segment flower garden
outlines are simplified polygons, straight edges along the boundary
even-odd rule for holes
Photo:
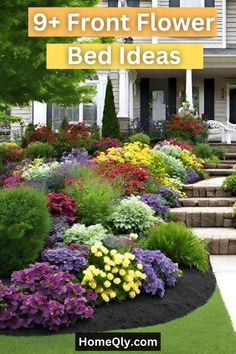
[[[54,133],[49,126],[28,126],[21,146],[14,143],[0,143],[0,185],[0,279],[0,327],[2,331],[11,330],[43,328],[49,331],[56,331],[79,324],[86,328],[86,323],[92,323],[100,308],[108,312],[116,304],[117,311],[122,311],[122,306],[132,304],[132,313],[136,299],[139,306],[156,306],[157,310],[169,293],[178,299],[178,291],[182,291],[181,297],[191,296],[185,282],[190,282],[194,293],[197,286],[203,293],[205,283],[212,282],[212,288],[208,289],[209,295],[200,300],[199,306],[207,301],[214,290],[215,284],[209,268],[208,253],[205,243],[196,237],[192,230],[181,224],[175,223],[170,209],[179,205],[179,199],[184,197],[183,184],[191,184],[205,178],[203,167],[206,160],[216,159],[220,152],[213,152],[205,157],[204,138],[208,133],[203,121],[193,123],[191,119],[189,124],[180,125],[179,133],[184,129],[184,136],[172,139],[173,120],[169,123],[167,139],[151,147],[149,137],[141,133],[133,135],[126,142],[108,138],[101,138],[98,130],[87,127],[83,124],[71,125],[64,121],[59,131]],[[182,313],[173,312],[168,320],[181,316],[199,305],[188,306]],[[196,130],[199,139],[203,130],[202,141],[196,141]],[[120,328],[118,322],[113,328]]]

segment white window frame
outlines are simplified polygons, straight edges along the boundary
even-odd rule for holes
[[[201,6],[199,7],[205,7],[205,0],[201,0]],[[180,0],[180,7],[184,7],[183,4],[183,0]]]

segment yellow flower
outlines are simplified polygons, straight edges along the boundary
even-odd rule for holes
[[[125,259],[122,264],[124,268],[126,268],[130,265],[130,261],[127,259]]]
[[[108,249],[106,247],[102,246],[100,247],[100,251],[104,253],[106,256],[109,252]]]
[[[111,286],[111,282],[109,281],[105,281],[104,283],[104,287],[107,288],[109,288]]]
[[[135,291],[130,291],[129,293],[129,297],[133,299],[134,297],[135,299],[136,295]]]
[[[106,264],[104,268],[106,271],[110,271],[111,270],[111,266],[107,264]]]
[[[92,254],[96,254],[97,252],[97,247],[93,246],[92,245],[91,249],[90,249]]]
[[[137,264],[137,269],[140,270],[144,269],[143,268],[143,265],[140,263]]]
[[[109,302],[110,300],[107,294],[106,293],[102,293],[101,295],[102,299],[106,302]]]
[[[107,278],[109,280],[113,280],[114,278],[113,274],[112,273],[108,273]]]
[[[128,282],[132,282],[133,281],[133,277],[132,276],[128,276],[124,279]]]
[[[111,260],[108,256],[105,256],[104,259],[103,259],[105,263],[110,264]]]
[[[96,255],[94,256],[98,257],[102,257],[103,255],[101,251],[98,252],[94,254]]]
[[[113,284],[119,285],[121,283],[121,279],[117,277],[115,278],[114,278],[113,282],[115,283]]]
[[[110,294],[110,298],[112,299],[116,297],[117,293],[116,295],[116,292],[112,291]]]
[[[123,276],[126,274],[126,271],[123,269],[122,268],[119,272],[120,275]]]
[[[130,290],[130,287],[126,282],[123,286],[123,289],[127,292],[131,291]]]
[[[98,293],[98,294],[103,292],[105,290],[101,287],[100,287],[96,289],[96,293]]]
[[[119,270],[117,267],[113,267],[111,271],[113,272],[111,273],[115,273],[114,274],[118,272]]]
[[[89,284],[89,285],[92,289],[96,289],[97,285],[98,284],[94,281],[90,281]]]
[[[114,249],[110,251],[110,253],[113,257],[116,253],[117,255],[117,250]]]

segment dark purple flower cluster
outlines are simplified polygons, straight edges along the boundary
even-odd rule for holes
[[[129,235],[125,236],[120,236],[108,235],[104,241],[103,242],[106,247],[110,249],[116,249],[118,250],[123,249],[130,250],[134,247],[138,245],[136,243]]]
[[[141,198],[141,201],[145,203],[154,209],[156,214],[162,218],[163,220],[167,220],[168,216],[169,209],[164,200],[160,195],[154,194],[143,194]]]
[[[33,328],[40,325],[51,330],[57,330],[64,326],[68,326],[80,319],[92,317],[94,312],[93,303],[97,299],[97,295],[91,290],[87,292],[79,283],[73,283],[74,277],[68,273],[60,271],[56,266],[51,266],[47,263],[37,263],[21,271],[13,272],[12,277],[13,284],[5,287],[0,281],[0,329],[17,329],[21,327],[26,328]]]
[[[60,270],[74,273],[82,270],[85,269],[88,264],[88,262],[86,258],[88,255],[88,250],[84,251],[86,250],[80,251],[80,250],[70,246],[66,246],[62,247],[58,247],[51,249],[47,249],[43,251],[41,256],[43,261],[57,266]]]
[[[200,179],[200,177],[194,169],[187,169],[186,172],[187,176],[187,180],[186,183],[188,184],[192,184],[198,182]]]
[[[61,242],[63,242],[62,237],[64,234],[66,230],[70,228],[69,224],[67,223],[65,217],[56,217],[52,218],[51,228],[48,240],[48,245],[52,246],[56,245]]]
[[[69,152],[64,152],[61,159],[61,162],[68,164],[69,163],[75,165],[86,166],[89,159],[89,155],[87,151],[82,149],[72,149],[72,151],[68,153]]]
[[[178,206],[179,202],[179,193],[172,190],[168,188],[163,186],[164,187],[160,187],[159,192],[160,195],[165,202],[166,205],[171,208],[176,207]]]
[[[135,256],[135,261],[142,264],[143,268],[142,272],[146,273],[146,278],[143,284],[143,288],[145,292],[154,295],[158,294],[161,297],[163,297],[165,293],[165,286],[171,287],[175,286],[182,273],[179,269],[177,263],[172,262],[172,260],[165,256],[161,251],[157,250],[154,251],[144,250],[136,248],[133,252]]]

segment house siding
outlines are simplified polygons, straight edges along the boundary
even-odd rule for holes
[[[227,17],[226,26],[226,35],[227,47],[236,47],[236,1],[234,0],[227,0],[226,5],[226,19]]]
[[[11,108],[11,115],[16,116],[17,116],[21,117],[23,122],[27,125],[28,124],[32,121],[32,107],[31,105],[28,107],[15,107]]]

